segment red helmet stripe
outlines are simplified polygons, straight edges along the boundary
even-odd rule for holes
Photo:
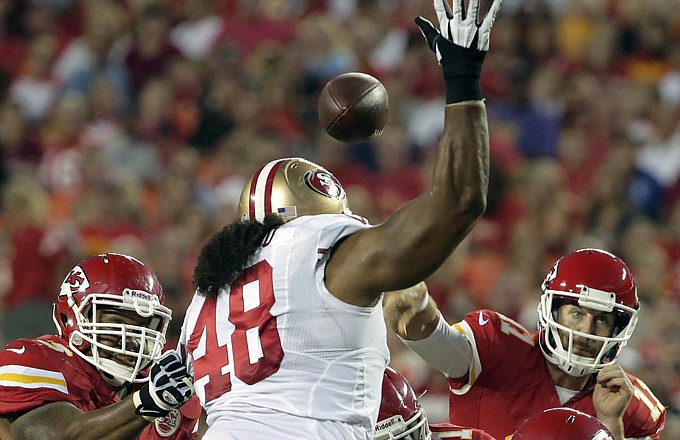
[[[256,192],[257,184],[260,175],[262,171],[266,165],[264,165],[257,170],[251,181],[249,200],[248,204],[249,214],[249,219],[253,220],[255,217]]]
[[[265,204],[265,208],[264,215],[267,215],[272,212],[272,205],[271,201],[273,184],[276,174],[284,161],[282,160],[273,166],[268,175],[266,183],[264,200]]]
[[[272,212],[272,205],[271,200],[274,180],[277,172],[282,165],[287,159],[280,159],[268,163],[261,168],[254,176],[251,183],[249,205],[249,218],[263,221],[264,217]]]

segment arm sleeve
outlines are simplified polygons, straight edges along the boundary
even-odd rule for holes
[[[464,376],[468,371],[473,355],[471,346],[466,336],[447,323],[443,316],[439,312],[439,320],[437,326],[429,337],[415,341],[403,340],[406,346],[417,354],[431,366],[445,374],[448,377],[452,377],[456,378]]]

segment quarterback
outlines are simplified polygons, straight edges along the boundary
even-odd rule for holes
[[[385,313],[391,326],[396,329],[409,347],[449,378],[450,422],[481,428],[499,439],[507,439],[524,420],[546,409],[565,406],[594,416],[608,428],[614,439],[658,439],[664,425],[666,409],[639,378],[625,372],[615,361],[633,333],[638,317],[639,304],[633,275],[623,261],[609,252],[597,249],[581,249],[565,255],[556,262],[544,281],[538,309],[538,331],[531,333],[518,323],[500,313],[487,310],[472,312],[462,321],[452,326],[446,323],[432,300],[403,328],[394,323],[401,318],[398,296],[415,293],[404,291],[386,297]],[[422,282],[413,290],[425,290]]]
[[[13,341],[0,354],[0,432],[9,431],[12,440],[91,439],[169,439],[196,439],[200,405],[194,395],[190,375],[178,354],[170,352],[161,357],[171,312],[164,304],[163,290],[155,274],[137,259],[121,254],[107,253],[86,258],[70,271],[63,282],[54,309],[54,320],[59,334]]]

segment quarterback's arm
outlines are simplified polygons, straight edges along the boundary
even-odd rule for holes
[[[34,409],[22,415],[11,423],[10,430],[14,440],[30,440],[34,439],[53,440],[117,440],[136,439],[150,422],[135,414],[135,406],[130,397],[118,403],[101,409],[84,412],[67,402],[58,402],[50,403]]]
[[[404,342],[408,347],[434,368],[442,372],[448,377],[458,378],[466,374],[472,361],[473,354],[471,345],[467,338],[448,323],[439,311],[434,300],[427,295],[425,283],[421,283],[408,289],[386,293],[383,304],[384,316],[387,324]],[[424,303],[414,310],[413,305],[419,303],[411,297],[424,297]]]
[[[593,403],[597,417],[611,432],[615,440],[624,440],[624,427],[623,416],[633,396],[634,392],[633,386],[621,366],[617,365],[607,365],[597,373],[597,381],[593,393]]]

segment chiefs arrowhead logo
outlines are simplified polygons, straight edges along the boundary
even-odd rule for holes
[[[90,284],[85,274],[80,266],[76,266],[66,277],[63,282],[60,289],[60,296],[65,295],[72,294],[77,292],[82,291],[88,288]]]

